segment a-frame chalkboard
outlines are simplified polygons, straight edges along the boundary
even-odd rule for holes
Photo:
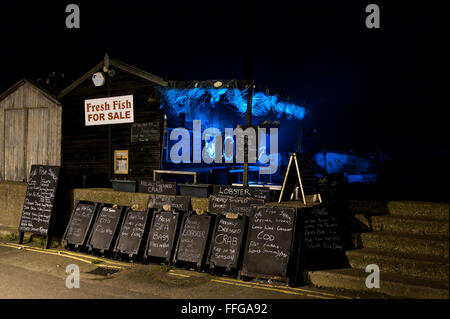
[[[19,244],[23,244],[24,233],[29,232],[41,235],[47,237],[45,248],[50,249],[52,229],[52,218],[58,186],[60,170],[60,166],[35,165],[31,165],[30,175],[24,202],[23,209],[19,226]]]
[[[167,211],[160,209],[155,211],[154,210],[144,255],[144,259],[146,262],[149,258],[162,259],[168,264],[172,261],[175,245],[180,227],[181,223],[182,213],[174,209]]]
[[[114,250],[116,253],[126,255],[130,258],[140,255],[145,245],[145,240],[148,230],[148,222],[151,217],[152,209],[148,209],[144,211],[139,210],[134,210],[129,206],[125,213],[122,224],[120,228]]]
[[[72,247],[76,249],[85,246],[94,221],[100,204],[92,202],[86,201],[77,201],[74,209],[71,215],[70,219],[63,236],[63,244],[65,248]]]
[[[291,200],[296,186],[299,185],[303,202],[306,206],[307,202],[307,195],[316,195],[313,197],[317,198],[320,203],[322,202],[319,189],[318,180],[314,163],[306,154],[296,153],[292,153],[289,162],[278,202]]]
[[[122,223],[123,217],[126,207],[122,206],[115,207],[111,204],[101,204],[97,216],[90,233],[87,245],[89,252],[95,250],[102,254],[111,252],[117,239],[119,228]]]
[[[236,214],[226,214],[217,216],[208,254],[207,263],[212,271],[216,267],[224,268],[228,272],[240,269],[243,258],[243,254],[245,239],[247,231],[248,220],[248,216],[240,216]]]
[[[245,252],[242,269],[239,273],[240,278],[247,277],[263,279],[267,279],[284,282],[290,285],[296,283],[299,275],[298,271],[300,244],[300,238],[297,228],[297,210],[293,207],[280,207],[258,206],[253,208],[249,221]]]
[[[174,265],[179,261],[190,264],[195,264],[198,270],[200,270],[206,258],[208,244],[211,236],[215,216],[211,214],[207,213],[201,215],[191,212],[184,215],[173,260]]]

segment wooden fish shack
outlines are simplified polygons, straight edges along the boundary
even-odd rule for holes
[[[63,138],[62,145],[63,167],[69,183],[70,187],[111,187],[111,179],[125,180],[138,180],[144,178],[152,178],[153,170],[160,167],[164,116],[160,108],[157,92],[157,86],[165,87],[169,83],[161,78],[114,59],[110,59],[106,55],[104,60],[99,63],[60,93],[58,98],[64,106],[63,117]]]
[[[53,94],[34,81],[23,79],[4,92],[0,97],[0,181],[24,182],[28,179],[30,169],[32,164],[51,165],[61,165],[61,147],[62,133],[61,129],[62,115],[62,105]]]

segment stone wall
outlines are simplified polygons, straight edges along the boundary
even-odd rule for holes
[[[18,228],[25,197],[27,185],[27,183],[17,182],[10,182],[0,181],[0,227],[13,228]]]

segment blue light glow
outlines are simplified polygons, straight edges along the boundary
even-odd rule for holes
[[[212,159],[214,159],[216,154],[215,155],[216,141],[216,137],[217,136],[213,135],[206,134],[206,138],[205,143],[206,141],[205,150],[207,155]]]
[[[223,154],[226,161],[230,162],[233,160],[234,156],[234,152],[235,152],[234,148],[235,144],[233,136],[226,136],[224,140],[223,150]],[[231,154],[229,155],[230,148],[231,146]]]
[[[173,114],[177,116],[183,113],[190,111],[194,114],[199,113],[214,106],[220,102],[234,106],[238,112],[245,114],[247,110],[247,90],[242,90],[227,88],[222,88],[218,89],[212,88],[196,88],[188,89],[160,88],[162,100],[160,108],[164,108]],[[285,114],[289,118],[303,119],[306,112],[305,108],[291,103],[279,101],[276,96],[267,95],[261,92],[257,92],[253,94],[252,110],[252,114],[256,116],[265,116],[272,112],[279,115]]]

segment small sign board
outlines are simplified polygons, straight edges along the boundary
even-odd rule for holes
[[[199,269],[202,265],[206,256],[206,250],[210,235],[211,229],[213,225],[213,215],[207,214],[198,215],[193,213],[184,216],[178,240],[175,254],[173,262],[181,261],[196,264]]]
[[[253,209],[249,219],[249,223],[246,247],[241,275],[244,276],[266,278],[283,281],[288,281],[291,274],[289,274],[291,262],[294,256],[293,252],[296,224],[296,209],[289,207],[277,207],[259,206]]]
[[[128,174],[129,170],[128,159],[128,150],[115,150],[114,153],[114,174]]]
[[[87,201],[78,201],[72,213],[64,234],[63,239],[64,246],[72,245],[76,248],[80,247],[85,245],[94,220],[96,215],[99,204]]]
[[[121,206],[114,208],[113,205],[107,204],[102,204],[99,209],[99,212],[93,226],[87,246],[88,246],[90,251],[94,249],[98,250],[102,253],[110,251],[114,248],[115,241],[116,241],[118,232],[123,218],[125,207]]]
[[[170,263],[173,257],[174,248],[174,244],[176,241],[177,234],[179,230],[181,222],[181,214],[175,210],[168,211],[158,210],[153,213],[147,244],[144,254],[145,259],[152,257],[163,258],[168,263]]]
[[[84,104],[85,118],[85,125],[88,126],[112,124],[130,123],[134,123],[134,112],[133,95],[127,95],[123,96],[109,97],[85,100]]]
[[[170,205],[171,207],[180,211],[187,212],[190,207],[191,201],[190,197],[182,196],[167,195],[155,194],[150,194],[148,202],[148,208],[156,209],[160,209],[166,205]]]
[[[27,188],[19,228],[20,236],[19,243],[23,243],[24,232],[29,232],[45,236],[47,236],[47,242],[46,247],[48,248],[51,241],[49,237],[49,230],[54,209],[55,199],[57,191],[60,170],[60,166],[32,165],[31,167],[29,181]]]
[[[159,142],[160,138],[160,125],[158,120],[154,122],[138,123],[133,123],[131,127],[131,143],[146,142]]]
[[[229,196],[236,197],[245,197],[263,200],[264,203],[270,199],[270,189],[267,187],[257,187],[222,185],[214,185],[213,190],[213,195]]]
[[[302,232],[303,236],[302,243],[302,255],[304,267],[308,270],[312,270],[323,269],[324,267],[331,268],[339,268],[348,266],[348,261],[345,255],[342,234],[342,230],[338,214],[329,207],[315,206],[317,207],[308,207],[302,209]]]
[[[333,250],[342,251],[343,247],[342,243],[341,232],[337,218],[329,213],[328,209],[325,207],[311,207],[303,209],[304,235],[304,248],[308,250]]]
[[[253,204],[254,205],[263,205],[264,201],[261,199],[257,199],[249,197],[237,197],[217,195],[211,195],[209,198],[208,207],[208,211],[215,214],[236,213],[240,215],[249,216]]]
[[[144,240],[147,230],[147,225],[148,223],[150,210],[144,211],[135,211],[130,208],[128,208],[125,213],[125,216],[122,223],[116,243],[115,250],[116,252],[128,255],[129,257],[136,256],[140,254],[142,245],[144,243],[143,238]]]
[[[139,183],[139,192],[142,193],[158,194],[171,195],[176,195],[177,191],[177,186],[176,182],[151,181],[149,180],[141,180]]]
[[[209,251],[207,262],[210,266],[212,268],[217,266],[226,268],[228,271],[232,269],[238,269],[240,265],[243,245],[242,244],[246,233],[247,217],[235,218],[228,218],[222,215],[217,217]]]

